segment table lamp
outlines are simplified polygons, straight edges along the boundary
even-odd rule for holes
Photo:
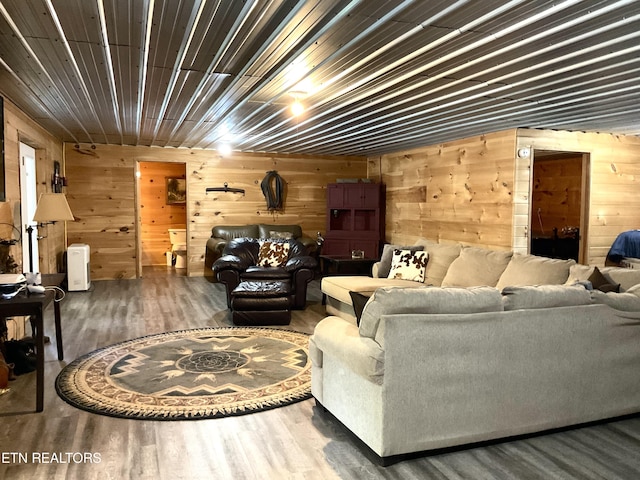
[[[33,220],[39,227],[49,224],[53,224],[57,221],[73,221],[74,217],[68,204],[65,194],[61,193],[42,193],[39,198]],[[27,229],[29,245],[29,262],[30,272],[33,273],[33,247],[32,240],[33,226],[29,225]]]

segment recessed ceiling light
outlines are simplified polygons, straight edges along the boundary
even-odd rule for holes
[[[302,103],[298,100],[296,99],[292,105],[291,106],[291,110],[294,116],[298,116],[301,115],[304,111],[304,107]]]

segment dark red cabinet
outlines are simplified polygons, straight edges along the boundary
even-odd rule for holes
[[[336,183],[327,185],[327,227],[322,254],[329,255],[350,256],[353,250],[363,250],[365,258],[379,258],[380,250],[384,237],[385,190],[383,184],[363,183]]]

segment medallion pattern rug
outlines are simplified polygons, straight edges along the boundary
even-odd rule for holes
[[[56,379],[56,391],[61,398],[73,406],[94,413],[123,418],[161,420],[203,419],[245,414],[286,405],[310,398],[311,362],[308,353],[309,336],[303,333],[267,328],[239,327],[224,327],[177,331],[137,338],[100,349],[76,359],[62,370]]]

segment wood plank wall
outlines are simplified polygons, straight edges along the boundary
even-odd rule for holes
[[[36,187],[37,195],[52,191],[51,181],[54,161],[58,161],[63,164],[62,142],[50,134],[22,112],[18,107],[5,97],[4,102],[5,166],[6,201],[0,203],[0,239],[20,238],[13,226],[21,231],[23,223],[20,210],[20,172],[19,143],[22,142],[36,149]],[[47,237],[39,240],[40,271],[46,273],[56,272],[64,270],[63,255],[66,248],[65,239],[65,226],[64,221],[40,228],[39,234]],[[10,248],[10,254],[18,264],[17,272],[28,271],[28,265],[22,265],[22,245],[28,249],[28,241],[26,237],[21,242]]]
[[[513,184],[514,178],[515,130],[509,130],[396,153],[368,159],[369,177],[385,183],[387,187],[386,240],[391,243],[412,244],[419,237],[445,241],[453,241],[499,249],[510,249],[512,234]]]
[[[168,228],[186,228],[186,204],[166,204],[166,197],[167,192],[166,183],[167,177],[186,178],[186,165],[182,163],[154,162],[140,162],[138,170],[140,174],[139,181],[140,200],[139,206],[141,249],[141,262],[143,266],[158,265],[166,265],[166,258],[165,253],[171,249]]]
[[[362,178],[367,176],[367,163],[365,157],[325,157],[269,154],[234,153],[229,157],[223,157],[214,151],[185,149],[103,145],[69,145],[65,146],[68,182],[68,194],[70,206],[80,221],[69,224],[69,243],[88,243],[91,248],[91,273],[93,279],[136,278],[138,257],[136,247],[136,198],[135,171],[137,162],[176,162],[186,164],[187,192],[187,243],[188,252],[187,275],[204,275],[204,257],[205,245],[214,225],[242,225],[252,223],[300,224],[305,234],[315,237],[316,231],[325,231],[326,185],[340,178]],[[286,182],[285,210],[275,212],[268,212],[260,185],[267,171],[276,170]],[[245,195],[226,192],[206,192],[206,187],[223,187],[226,182],[229,187],[245,189]]]
[[[579,152],[589,154],[590,164],[589,212],[587,238],[587,264],[603,265],[609,248],[620,232],[640,228],[640,137],[610,134],[528,129],[518,129],[517,136],[518,148],[526,147],[534,149]]]
[[[517,159],[517,151],[522,148],[587,153],[590,159],[587,235],[587,264],[602,265],[612,242],[623,231],[640,228],[640,137],[608,134],[529,129],[514,129],[396,153],[368,159],[369,177],[387,183],[386,240],[395,243],[412,243],[419,237],[455,241],[487,247],[527,251],[530,224],[531,158]]]

